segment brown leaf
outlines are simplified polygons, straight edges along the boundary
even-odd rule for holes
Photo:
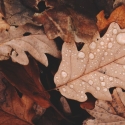
[[[113,11],[108,19],[107,20],[104,16],[104,11],[101,11],[97,16],[97,25],[100,32],[108,27],[110,23],[114,22],[118,23],[121,28],[125,28],[125,18],[124,20],[125,14],[125,5],[123,5],[117,8]]]
[[[37,64],[34,60],[30,58],[30,62],[27,66],[23,66],[16,63],[12,63],[11,61],[4,61],[0,62],[0,66],[2,70],[2,72],[7,79],[8,79],[10,83],[14,86],[22,93],[26,95],[35,101],[36,103],[45,108],[48,108],[50,106],[49,99],[49,95],[45,90],[42,85],[39,78],[39,70]]]
[[[11,0],[13,1],[8,0],[4,0],[5,9],[7,22],[11,25],[23,25],[27,23],[33,23],[32,18],[32,17],[34,13],[34,12],[21,4],[20,0]]]
[[[125,57],[124,59],[125,53],[125,40],[124,42],[125,29],[121,30],[117,23],[113,22],[115,23],[111,23],[107,31],[101,39],[100,36],[94,38],[97,40],[92,40],[92,44],[85,44],[81,50],[79,52],[77,49],[75,43],[64,43],[62,49],[62,60],[61,62],[58,70],[54,77],[54,80],[57,88],[58,88],[62,95],[70,99],[73,99],[82,102],[86,101],[87,99],[86,93],[88,92],[92,94],[95,98],[109,101],[113,100],[109,91],[109,88],[114,87],[120,87],[124,89],[125,89],[125,85],[124,83],[125,79],[124,74],[125,76]]]
[[[17,124],[17,121],[20,122],[20,125],[24,124],[28,125],[33,124],[32,121],[32,120],[36,115],[35,111],[33,109],[34,101],[27,96],[26,95],[22,95],[22,97],[19,97],[14,87],[8,83],[8,82],[4,80],[4,84],[6,85],[6,89],[4,94],[5,98],[5,100],[4,101],[0,103],[0,124],[4,124],[6,125],[7,123],[9,124],[13,122],[13,123]],[[0,75],[2,76],[1,72]]]
[[[90,42],[90,41],[96,33],[97,31],[97,27],[93,18],[89,18],[83,14],[83,15],[68,7],[63,5],[64,4],[56,4],[59,2],[55,1],[49,1],[47,0],[46,3],[50,8],[42,13],[37,13],[35,14],[33,19],[38,23],[43,24],[44,28],[45,31],[49,39],[53,39],[59,36],[66,42],[70,42],[75,40],[77,42]]]
[[[0,13],[0,32],[4,30],[8,30],[10,27],[5,20],[4,15],[3,17],[2,13]]]
[[[90,122],[94,123],[92,124],[94,125],[98,125],[96,124],[100,125],[104,124],[109,125],[124,125],[125,123],[125,101],[122,101],[123,99],[125,100],[125,94],[122,90],[121,88],[116,88],[113,92],[112,96],[113,100],[110,102],[99,100],[96,101],[96,104],[94,109],[92,110],[87,109],[87,112],[92,115],[95,119],[90,119],[84,122],[84,124],[89,125]]]
[[[31,54],[34,58],[46,66],[48,66],[48,60],[45,54],[46,53],[47,53],[54,56],[55,57],[59,58],[60,56],[60,51],[58,51],[55,43],[53,40],[49,40],[46,35],[45,35],[41,29],[41,27],[36,26],[29,24],[25,24],[27,25],[21,26],[17,28],[15,26],[11,26],[9,31],[5,31],[0,34],[1,43],[0,44],[0,60],[6,60],[10,58],[11,57],[14,62],[17,62],[21,64],[26,65],[30,62],[29,61],[25,52],[27,52]]]

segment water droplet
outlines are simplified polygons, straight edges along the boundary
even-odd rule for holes
[[[104,86],[105,86],[105,82],[101,82],[101,85]]]
[[[113,77],[109,77],[109,81],[113,81]]]
[[[100,49],[97,49],[97,52],[100,52]]]
[[[83,52],[79,52],[78,55],[79,58],[84,58],[85,56],[85,54]]]
[[[84,96],[81,96],[82,99]]]
[[[64,71],[62,71],[61,74],[63,78],[66,78],[67,77],[67,73]]]
[[[125,65],[123,65],[124,70],[125,69]]]
[[[82,85],[86,84],[84,83],[86,82],[82,82]]]
[[[80,61],[83,62],[83,60]]]
[[[109,41],[109,38],[107,38],[107,41]]]
[[[108,48],[112,48],[112,46],[113,46],[111,42],[108,43]]]
[[[100,88],[101,87],[96,87],[96,91],[97,89],[99,92]]]
[[[87,82],[91,85],[93,85],[93,81],[91,80],[90,80]]]
[[[73,85],[70,85],[70,88],[73,88]]]
[[[104,45],[104,42],[100,42],[100,45]]]
[[[89,47],[91,48],[89,49],[95,49],[96,47],[96,43],[94,42],[92,42]]]
[[[62,89],[65,93],[66,89],[66,88],[62,88]]]
[[[106,92],[106,91],[109,89],[105,88],[102,90]]]
[[[114,72],[117,73],[117,71]]]
[[[117,34],[117,29],[113,29],[113,34]]]
[[[119,33],[116,37],[117,42],[122,45],[124,45],[125,43],[125,33]]]
[[[102,60],[104,60],[104,57],[102,57]]]
[[[109,54],[107,53],[106,51],[104,54],[105,56]]]
[[[94,59],[94,54],[90,53],[89,56],[90,59]]]
[[[103,81],[105,79],[102,77],[100,77],[100,80]]]
[[[113,38],[110,38],[111,41],[113,41]]]
[[[81,95],[83,92],[84,91],[81,91]]]

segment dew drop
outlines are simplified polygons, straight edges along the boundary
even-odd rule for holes
[[[113,38],[110,38],[111,41],[113,41]]]
[[[96,91],[97,89],[99,92],[100,88],[101,87],[96,87]]]
[[[70,85],[70,88],[73,88],[73,85]]]
[[[82,99],[84,96],[81,96]]]
[[[90,59],[94,59],[94,54],[90,53],[89,56]]]
[[[104,60],[104,57],[102,57],[102,60]]]
[[[100,80],[103,81],[105,79],[102,77],[100,77]]]
[[[104,42],[100,42],[100,45],[104,45]]]
[[[107,90],[107,88],[105,88],[102,90],[106,92]]]
[[[93,81],[91,80],[90,80],[87,82],[91,85],[93,85]]]
[[[83,52],[79,52],[78,55],[79,58],[84,58],[85,56],[85,54]]]
[[[113,81],[113,77],[109,77],[109,81]]]
[[[84,83],[86,82],[82,82],[82,85],[86,84]]]
[[[105,56],[109,54],[107,53],[106,51],[104,54]]]
[[[110,42],[109,41],[108,46],[109,49],[112,48],[112,43]]]
[[[124,70],[125,69],[125,65],[123,65]]]
[[[107,38],[107,41],[109,41],[109,38]]]
[[[100,49],[97,49],[97,52],[100,52]]]
[[[67,77],[67,73],[64,71],[62,71],[61,74],[62,77],[65,78]]]
[[[117,42],[122,45],[124,45],[125,43],[125,33],[119,33],[116,37]]]
[[[66,88],[62,88],[62,89],[65,93],[66,89]]]
[[[105,82],[101,82],[101,85],[104,86],[105,86]]]
[[[81,95],[83,92],[84,91],[81,91]]]
[[[95,49],[96,47],[96,43],[94,42],[92,42],[89,47],[91,48],[89,49]]]
[[[117,34],[117,29],[113,29],[113,34]]]

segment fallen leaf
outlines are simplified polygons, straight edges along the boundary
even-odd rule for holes
[[[5,20],[5,18],[2,14],[1,12],[0,14],[0,32],[4,30],[8,30],[10,26],[9,26]]]
[[[105,15],[103,9],[97,16],[97,25],[100,32],[105,29],[110,25],[110,23],[114,22],[118,23],[121,28],[125,28],[125,18],[124,20],[125,12],[125,5],[123,5],[117,8],[113,11],[108,19],[105,18]]]
[[[11,25],[23,25],[27,23],[33,23],[32,18],[32,17],[34,13],[33,11],[29,9],[22,5],[20,0],[11,0],[13,1],[9,0],[4,0],[5,11],[6,15],[6,19],[10,26]]]
[[[95,118],[96,119],[88,119],[88,120],[84,122],[84,124],[89,125],[91,124],[89,123],[94,123],[91,125],[98,125],[96,124],[101,125],[105,124],[108,125],[124,125],[125,123],[125,100],[124,96],[125,98],[125,93],[123,92],[121,88],[116,88],[113,92],[112,96],[113,100],[110,102],[99,100],[96,101],[96,104],[94,109],[92,110],[86,109],[89,114]]]
[[[19,64],[11,62],[12,61],[4,61],[0,62],[0,64],[1,70],[4,75],[9,82],[14,86],[22,93],[25,95],[26,95],[32,99],[38,104],[42,107],[44,108],[48,108],[50,105],[49,99],[49,95],[45,90],[42,85],[40,81],[39,71],[37,63],[35,62],[36,61],[30,58],[30,62],[27,66],[23,66]]]
[[[86,101],[87,99],[86,93],[88,92],[92,94],[95,98],[104,100],[111,101],[112,99],[111,95],[108,89],[112,87],[121,87],[125,90],[125,85],[124,83],[125,79],[124,74],[125,76],[125,62],[124,64],[125,57],[124,59],[125,53],[125,43],[124,41],[125,29],[121,30],[117,23],[113,22],[114,23],[111,23],[107,31],[103,37],[102,38],[98,37],[95,38],[98,40],[93,40],[91,44],[84,44],[83,48],[79,51],[77,49],[75,43],[64,43],[62,49],[62,60],[61,62],[58,70],[54,77],[54,80],[57,88],[61,93],[64,96],[70,99],[73,99],[82,102]]]
[[[53,39],[57,37],[61,37],[65,42],[70,42],[75,40],[77,42],[90,42],[93,37],[96,33],[97,31],[97,27],[94,18],[90,18],[88,17],[84,14],[79,13],[71,8],[68,7],[60,3],[58,4],[57,5],[58,1],[54,1],[46,0],[45,2],[48,8],[49,7],[51,8],[47,10],[39,14],[40,13],[36,13],[33,18],[33,20],[40,24],[43,24],[45,32],[47,35],[49,39]]]
[[[17,62],[21,64],[26,65],[30,62],[29,61],[25,52],[27,52],[31,54],[34,58],[46,66],[48,66],[48,61],[46,56],[45,53],[47,53],[56,57],[60,57],[60,53],[57,49],[55,42],[53,40],[49,40],[46,35],[45,35],[41,29],[41,27],[36,26],[29,24],[25,24],[27,25],[21,26],[16,28],[15,26],[11,26],[9,31],[5,31],[0,34],[0,42],[1,40],[0,47],[0,60],[6,60],[10,58],[11,57],[14,62]]]
[[[25,5],[38,11],[39,10],[38,5],[40,1],[43,1],[41,0],[21,0],[21,2]]]
[[[24,124],[28,125],[32,125],[33,124],[32,121],[33,119],[36,115],[34,108],[33,110],[34,101],[27,96],[26,95],[22,95],[22,97],[19,97],[19,96],[16,91],[15,88],[6,81],[2,82],[6,85],[6,89],[4,94],[5,98],[5,100],[4,101],[0,103],[0,124],[9,124],[14,123],[12,124],[17,124],[17,122],[20,122],[20,125]],[[1,72],[0,75],[2,76]]]

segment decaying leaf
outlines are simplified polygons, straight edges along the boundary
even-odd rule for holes
[[[45,31],[49,39],[53,39],[59,36],[66,42],[70,42],[75,40],[77,42],[90,42],[93,37],[96,33],[97,31],[97,27],[94,19],[89,18],[83,14],[81,14],[68,7],[63,5],[64,4],[57,4],[58,2],[57,0],[53,1],[47,0],[45,2],[48,7],[50,7],[51,8],[47,10],[42,13],[36,13],[34,16],[34,21],[36,21],[38,23],[43,24],[44,28]]]
[[[53,40],[49,40],[46,35],[45,35],[41,29],[41,27],[34,26],[34,25],[27,24],[23,26],[21,26],[17,28],[15,26],[11,26],[9,31],[5,31],[0,34],[0,42],[1,40],[0,47],[0,60],[6,60],[10,58],[11,57],[14,62],[17,62],[24,65],[27,65],[29,62],[28,58],[25,52],[27,52],[31,54],[34,58],[46,66],[48,66],[48,61],[46,56],[45,53],[47,53],[56,57],[60,57],[60,53],[57,49],[55,42]],[[28,36],[24,36],[27,35],[28,33]]]
[[[21,1],[19,0],[4,0],[5,11],[6,13],[6,18],[7,22],[11,25],[23,25],[27,23],[33,23],[32,18],[32,17],[34,13],[33,11],[29,9],[22,5]]]
[[[9,28],[10,27],[4,19],[4,15],[3,17],[2,13],[0,13],[0,32],[4,30],[8,30]]]
[[[22,95],[22,97],[19,97],[19,96],[16,91],[14,87],[10,85],[7,81],[5,82],[4,80],[4,85],[5,83],[7,87],[5,92],[6,100],[4,102],[0,103],[0,119],[1,117],[0,123],[4,125],[10,124],[13,123],[17,124],[18,121],[20,124],[20,125],[24,124],[22,125],[30,125],[34,124],[32,122],[33,119],[36,115],[34,110],[33,109],[34,101],[27,96],[26,95]]]
[[[27,66],[23,66],[17,63],[14,63],[10,61],[4,61],[0,62],[0,67],[2,72],[8,81],[14,86],[23,94],[28,96],[29,97],[42,107],[44,108],[48,108],[50,106],[49,97],[50,97],[48,93],[45,90],[42,85],[40,81],[39,75],[39,71],[37,63],[35,62],[36,61],[30,58],[30,62]]]
[[[100,32],[109,26],[110,23],[114,22],[118,23],[121,28],[125,28],[125,21],[124,16],[125,18],[125,5],[123,5],[117,8],[113,11],[108,19],[105,18],[104,11],[102,10],[97,16],[97,25]]]
[[[57,88],[58,88],[62,95],[68,98],[76,100],[82,102],[87,100],[87,96],[84,94],[87,92],[91,93],[95,98],[110,101],[112,100],[111,94],[110,94],[108,89],[112,87],[121,87],[125,90],[125,83],[124,85],[125,77],[125,36],[124,38],[125,33],[125,29],[120,29],[117,23],[113,22],[114,23],[111,23],[107,31],[103,37],[102,38],[98,37],[98,39],[94,41],[93,40],[91,44],[85,44],[83,47],[79,52],[77,49],[75,43],[65,43],[63,44],[62,53],[62,60],[58,70],[55,76],[54,75],[54,80]]]
[[[113,100],[110,102],[99,100],[96,101],[96,104],[94,109],[92,110],[86,109],[88,113],[94,117],[96,119],[89,119],[83,123],[85,124],[83,125],[91,125],[89,124],[96,125],[105,125],[103,124],[110,125],[124,125],[125,123],[125,94],[122,90],[121,88],[116,88],[113,92],[112,96]]]

